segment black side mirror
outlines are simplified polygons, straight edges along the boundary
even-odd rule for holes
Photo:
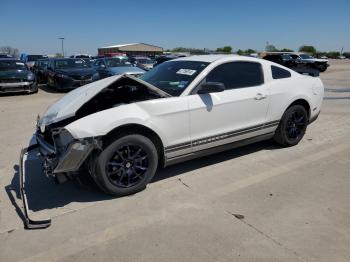
[[[202,84],[199,88],[197,92],[199,94],[206,94],[210,93],[221,92],[225,90],[225,85],[223,83],[217,82],[209,82]]]

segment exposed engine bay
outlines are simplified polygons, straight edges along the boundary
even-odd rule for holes
[[[130,78],[126,77],[122,78],[104,89],[89,101],[86,103],[77,111],[75,119],[78,119],[91,114],[114,107],[126,104],[160,98],[163,96],[151,90],[146,86]]]

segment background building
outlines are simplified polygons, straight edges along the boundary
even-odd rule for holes
[[[159,55],[163,53],[163,48],[161,47],[156,46],[143,43],[133,43],[131,44],[125,44],[109,46],[98,48],[98,55],[104,55],[110,53],[124,53],[128,55]]]

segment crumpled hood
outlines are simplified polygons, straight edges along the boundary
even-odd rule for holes
[[[31,72],[27,70],[10,70],[6,71],[0,71],[0,79],[12,79],[25,80],[27,79],[29,74],[31,74]]]
[[[145,72],[144,70],[137,67],[127,66],[129,67],[110,67],[109,69],[112,73],[116,75],[127,74],[144,74]]]
[[[97,72],[92,68],[73,68],[71,69],[57,69],[56,72],[61,74],[72,75],[77,75],[82,76],[91,75]]]
[[[118,75],[106,78],[86,85],[80,87],[71,91],[50,106],[40,119],[39,122],[40,127],[52,124],[74,116],[78,109],[100,92],[105,88],[112,84],[120,79],[125,77],[130,78],[142,84],[153,91],[164,97],[168,97],[170,95],[154,86],[150,84],[132,76],[125,74],[123,75]]]

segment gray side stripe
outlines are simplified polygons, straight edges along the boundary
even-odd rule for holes
[[[279,124],[280,120],[276,120],[276,121],[267,122],[267,123],[254,126],[224,133],[208,137],[206,137],[192,141],[187,142],[170,146],[166,147],[165,149],[165,153],[168,153],[189,148],[192,146],[196,146],[213,142],[245,134],[272,127],[276,126]]]

